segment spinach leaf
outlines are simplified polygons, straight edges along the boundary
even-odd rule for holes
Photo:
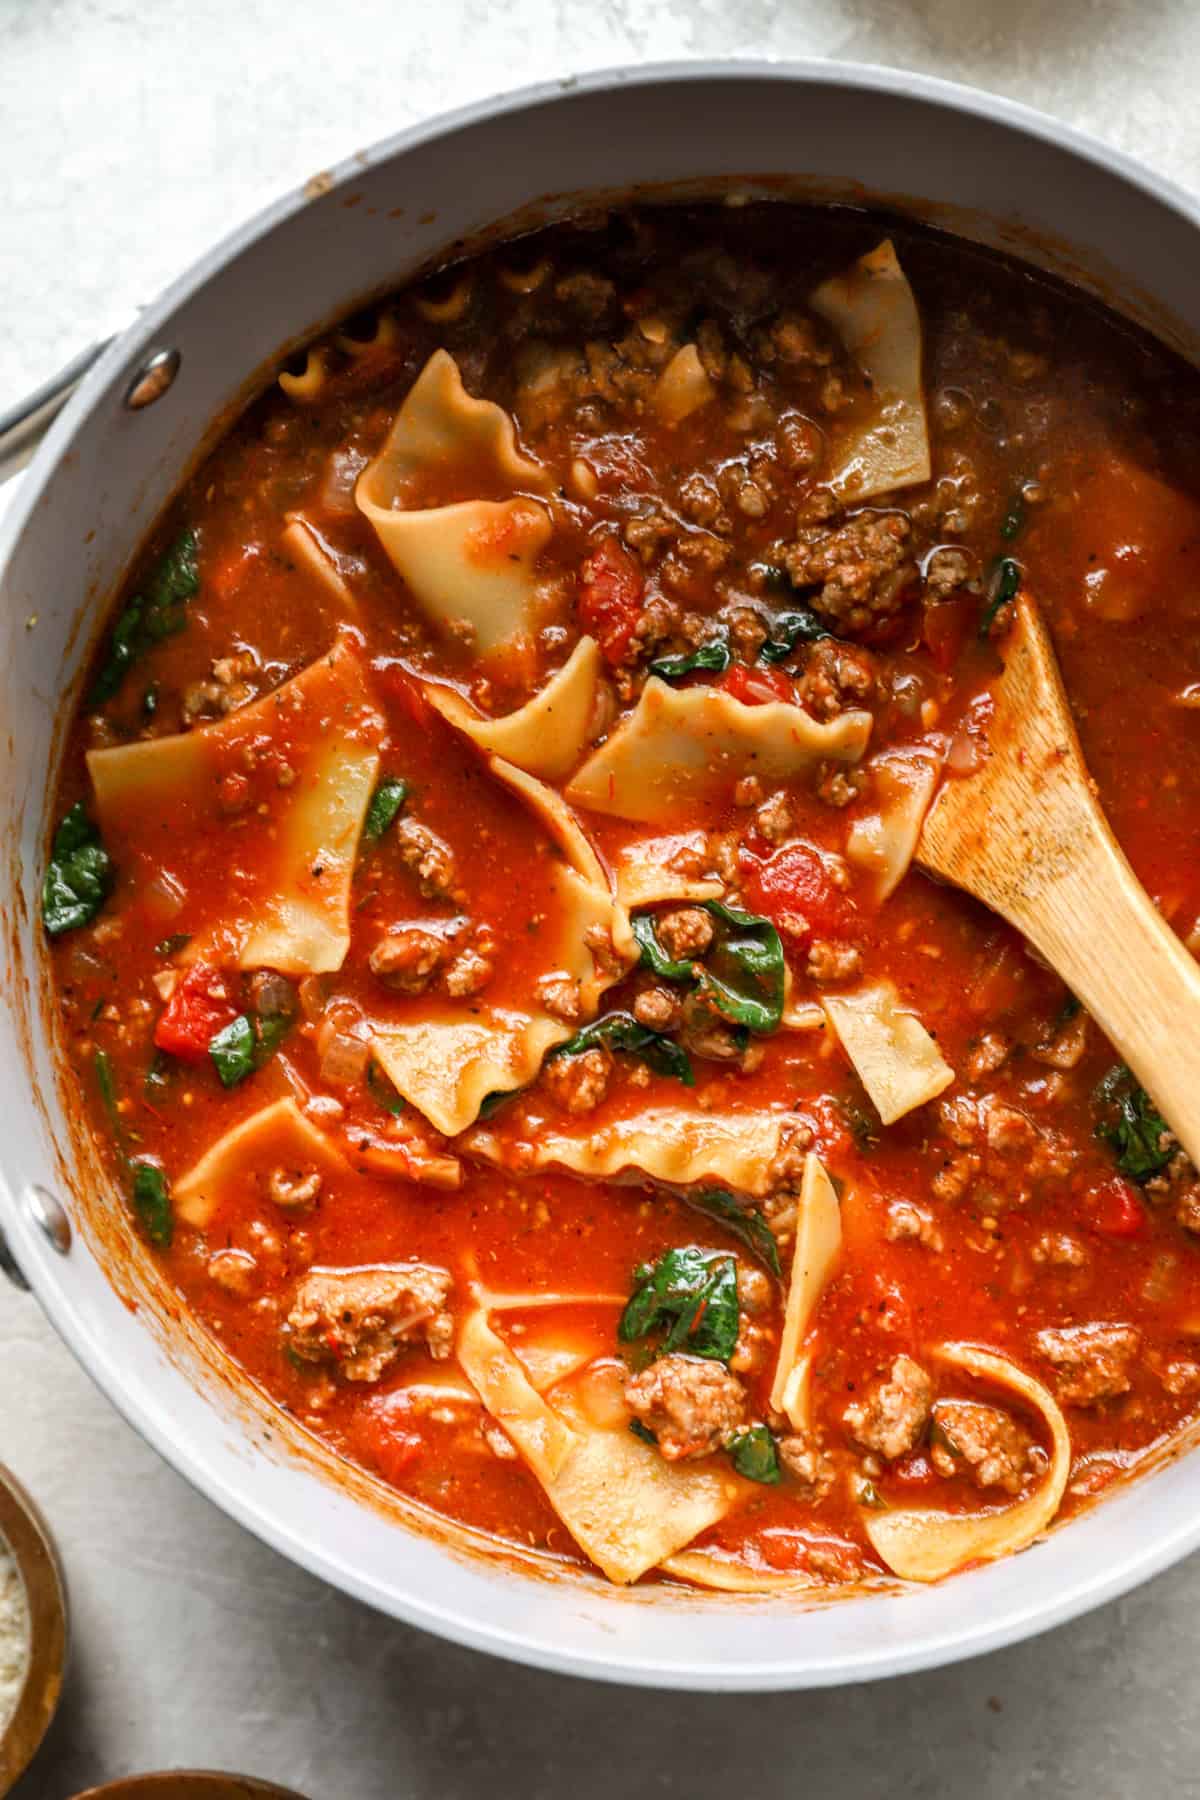
[[[979,638],[986,640],[1001,609],[1015,598],[1019,591],[1022,577],[1021,565],[1011,557],[1000,557],[992,566],[989,598],[979,625]]]
[[[637,1419],[630,1419],[629,1424],[630,1431],[644,1443],[657,1447],[657,1439],[654,1433],[641,1421]]]
[[[780,936],[769,920],[713,900],[701,903],[717,925],[713,944],[704,954],[704,963],[671,959],[660,943],[652,915],[640,914],[632,922],[632,930],[642,952],[642,961],[664,980],[695,982],[700,993],[729,1021],[757,1033],[770,1033],[780,1028],[785,994],[785,960]]]
[[[689,654],[672,655],[660,658],[650,663],[649,673],[667,681],[677,680],[698,670],[707,670],[722,672],[730,666],[731,654],[727,641],[718,638],[710,641]]]
[[[810,607],[799,607],[780,614],[775,622],[772,633],[758,651],[758,659],[772,664],[782,662],[802,643],[808,643],[834,635]]]
[[[136,1161],[129,1166],[132,1179],[131,1198],[133,1209],[148,1239],[158,1248],[169,1248],[173,1239],[174,1221],[172,1201],[165,1175],[159,1167],[147,1161]]]
[[[1169,1126],[1159,1113],[1150,1097],[1125,1065],[1115,1065],[1098,1084],[1093,1096],[1101,1114],[1095,1134],[1116,1149],[1118,1170],[1134,1181],[1144,1182],[1164,1168],[1174,1155],[1177,1147]]]
[[[118,692],[128,671],[155,644],[185,628],[188,602],[200,587],[196,557],[197,541],[193,529],[185,529],[158,561],[142,591],[132,597],[121,612],[110,636],[106,656],[87,699],[91,706],[102,705]]]
[[[777,1485],[782,1478],[775,1439],[766,1424],[757,1424],[742,1431],[730,1441],[728,1446],[736,1472],[749,1480],[766,1485]]]
[[[124,1130],[117,1103],[116,1084],[111,1061],[106,1051],[97,1047],[93,1058],[98,1088],[118,1149],[124,1145]]]
[[[118,1156],[126,1180],[129,1202],[147,1238],[158,1248],[169,1248],[173,1237],[173,1208],[165,1175],[158,1166],[143,1159],[131,1160],[126,1149],[126,1132],[119,1111],[115,1077],[110,1058],[103,1049],[96,1049],[94,1060],[97,1083],[112,1130]]]
[[[209,1053],[223,1086],[231,1089],[266,1063],[274,1055],[293,1023],[291,1015],[282,1013],[252,1018],[246,1014],[240,1014],[209,1041]]]
[[[363,837],[372,842],[377,841],[395,821],[406,801],[409,791],[408,781],[398,777],[386,777],[376,786],[368,807],[363,828]]]
[[[519,1089],[509,1090],[494,1090],[488,1093],[481,1102],[477,1116],[479,1120],[487,1120],[494,1116],[501,1108],[505,1104],[516,1097],[523,1090]]]
[[[143,1090],[147,1097],[162,1098],[169,1090],[172,1084],[177,1066],[173,1058],[163,1051],[156,1049],[146,1072],[143,1083]]]
[[[689,981],[694,979],[694,962],[690,959],[674,960],[669,957],[658,940],[653,914],[641,913],[633,918],[631,922],[634,937],[641,950],[641,961],[663,980]]]
[[[43,923],[48,933],[54,937],[89,923],[99,911],[112,888],[116,871],[102,843],[98,829],[87,816],[84,804],[81,800],[70,808],[59,824],[53,840],[51,858],[43,881],[42,898]]]
[[[255,1035],[253,1023],[248,1015],[240,1014],[211,1038],[208,1047],[210,1056],[222,1083],[228,1089],[247,1078],[254,1068]]]
[[[706,909],[725,930],[718,933],[716,945],[708,952],[700,989],[727,1019],[756,1033],[772,1033],[781,1025],[785,991],[785,962],[780,936],[771,921],[715,901],[704,902]]]
[[[661,1354],[682,1351],[699,1357],[727,1363],[737,1343],[739,1320],[735,1259],[729,1254],[687,1246],[666,1251],[654,1265],[641,1265],[635,1272],[635,1290],[619,1321],[618,1338],[629,1343],[653,1333],[664,1332]]]
[[[776,1276],[781,1276],[781,1268],[776,1240],[760,1211],[743,1207],[731,1192],[717,1187],[688,1193],[686,1197],[690,1205],[721,1224],[753,1253],[759,1257]]]
[[[372,1059],[367,1068],[366,1085],[372,1097],[381,1108],[395,1118],[405,1111],[405,1102],[392,1083],[376,1062]],[[487,1103],[486,1099],[480,1110],[480,1117],[485,1116],[484,1109]]]
[[[629,1013],[615,1012],[599,1019],[584,1028],[564,1044],[551,1051],[551,1058],[575,1055],[601,1045],[636,1056],[656,1073],[674,1077],[686,1086],[695,1086],[694,1074],[688,1054],[670,1038],[644,1027]]]

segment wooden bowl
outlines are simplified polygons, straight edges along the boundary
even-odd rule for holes
[[[30,1627],[29,1656],[25,1680],[12,1715],[0,1735],[0,1796],[8,1794],[33,1758],[56,1711],[61,1692],[67,1653],[67,1599],[61,1566],[45,1521],[30,1497],[9,1470],[0,1465],[0,1532],[10,1547],[24,1583]]]
[[[128,1777],[75,1795],[72,1800],[306,1800],[303,1796],[291,1790],[251,1777],[213,1771],[169,1771]]]

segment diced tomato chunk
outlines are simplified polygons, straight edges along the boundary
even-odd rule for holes
[[[798,840],[786,843],[765,859],[744,853],[741,862],[745,900],[750,910],[770,918],[781,932],[804,945],[814,936],[835,939],[854,935],[857,914],[852,902],[834,885],[823,857],[814,846]]]
[[[354,1417],[349,1433],[351,1451],[390,1484],[399,1486],[422,1454],[424,1440],[412,1426],[408,1397],[402,1392],[378,1397]]]
[[[204,1062],[212,1037],[237,1017],[239,1009],[232,999],[224,975],[207,965],[195,964],[182,975],[155,1027],[154,1042],[157,1048],[184,1061]]]
[[[922,635],[936,666],[944,672],[953,667],[978,621],[980,604],[974,597],[961,596],[927,603],[923,611]]]
[[[1148,1229],[1148,1217],[1143,1199],[1135,1186],[1119,1174],[1098,1181],[1085,1195],[1088,1221],[1094,1229],[1106,1236],[1121,1239],[1132,1239],[1145,1235]]]
[[[231,550],[205,570],[205,585],[207,590],[227,602],[237,597],[249,578],[254,572],[262,554],[260,545],[254,543]]]
[[[928,1456],[921,1450],[915,1450],[902,1457],[892,1465],[891,1474],[898,1481],[908,1485],[924,1485],[935,1479],[935,1472]]]
[[[723,674],[718,685],[735,699],[747,705],[763,704],[776,701],[791,701],[795,697],[791,678],[783,669],[769,665],[761,668],[753,668],[745,664],[734,662]]]
[[[597,641],[606,660],[615,666],[625,660],[641,611],[644,581],[640,564],[614,536],[605,537],[582,565],[578,610],[580,620],[584,627]]]
[[[407,669],[395,662],[373,664],[373,671],[383,691],[400,705],[415,725],[424,730],[438,716],[428,702],[418,680]]]

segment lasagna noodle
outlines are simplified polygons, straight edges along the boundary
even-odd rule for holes
[[[819,723],[797,706],[782,701],[748,706],[714,686],[676,689],[654,676],[647,680],[633,714],[617,726],[605,744],[585,761],[565,790],[568,801],[593,811],[648,823],[665,823],[677,817],[682,807],[700,802],[750,772],[770,781],[791,780],[825,761],[856,764],[866,748],[873,717],[866,711],[848,711],[829,723]]]
[[[807,1153],[796,1218],[795,1239],[783,1328],[771,1396],[772,1409],[785,1414],[798,1431],[808,1428],[807,1370],[799,1356],[819,1301],[839,1255],[842,1241],[840,1208],[836,1192],[822,1161],[814,1152]]]
[[[338,605],[341,617],[358,618],[357,603],[338,566],[335,554],[316,526],[300,513],[287,514],[286,524],[280,539],[280,547],[293,562],[316,580],[325,591],[327,598]]]
[[[939,1095],[954,1080],[954,1073],[941,1056],[934,1041],[919,1020],[905,1008],[893,983],[885,980],[847,994],[824,996],[821,1003],[828,1019],[885,1125],[889,1124]]]
[[[560,779],[576,766],[587,743],[595,702],[601,656],[594,639],[586,636],[579,641],[569,659],[540,692],[518,710],[501,718],[485,717],[452,688],[433,683],[424,684],[425,696],[437,712],[480,749],[534,776],[549,780]]]
[[[695,902],[722,898],[726,884],[714,873],[683,873],[673,865],[680,859],[692,868],[708,859],[707,842],[704,832],[696,831],[634,841],[623,846],[617,855],[615,871],[617,900],[630,912],[661,904]]]
[[[543,1009],[534,997],[527,1010],[467,1002],[421,1000],[419,1017],[399,1022],[377,1019],[372,1028],[372,1050],[390,1081],[442,1134],[452,1137],[474,1122],[487,1095],[519,1089],[533,1081],[547,1052],[570,1037],[575,1029]],[[616,976],[598,971],[585,940],[589,927],[598,926],[612,934],[615,910],[609,895],[565,866],[552,866],[548,875],[545,932],[547,974],[561,972],[579,981],[584,1018],[594,1017],[601,994]]]
[[[1069,1435],[1061,1410],[1046,1388],[1014,1363],[998,1353],[963,1343],[948,1343],[940,1349],[941,1360],[1011,1392],[1044,1419],[1051,1441],[1051,1463],[1045,1478],[1031,1494],[1002,1509],[969,1515],[922,1508],[862,1512],[862,1522],[869,1541],[893,1573],[904,1579],[923,1582],[936,1581],[969,1563],[992,1560],[1025,1548],[1050,1525],[1061,1503],[1072,1461]]]
[[[289,1097],[262,1108],[224,1133],[195,1164],[171,1185],[177,1214],[186,1224],[201,1230],[207,1226],[227,1195],[236,1199],[259,1187],[268,1199],[267,1181],[274,1171],[281,1169],[288,1175],[319,1173],[323,1178],[336,1179],[349,1175],[348,1165],[326,1137],[302,1113],[294,1100]]]
[[[559,1167],[585,1177],[604,1180],[631,1169],[670,1186],[719,1185],[759,1199],[769,1191],[772,1164],[778,1153],[785,1114],[764,1112],[721,1115],[661,1106],[593,1129],[584,1122],[573,1132],[542,1126],[531,1143],[520,1141],[520,1168]],[[476,1154],[501,1166],[508,1165],[513,1148],[500,1132],[477,1131],[469,1147]]]
[[[851,826],[846,841],[846,857],[866,875],[877,903],[882,903],[895,891],[915,857],[921,830],[938,782],[938,760],[932,751],[906,750],[886,752],[869,763],[877,809],[858,817]]]
[[[240,753],[273,739],[284,747],[292,778],[288,787],[271,786],[266,820],[254,812],[229,845],[242,853],[240,875],[230,883],[219,918],[187,921],[194,929],[185,960],[207,960],[238,968],[270,967],[290,976],[339,970],[350,945],[350,891],[361,831],[380,764],[375,747],[382,723],[372,709],[357,654],[343,644],[264,698],[211,725],[175,735],[89,752],[87,760],[103,830],[138,845],[177,848],[185,826],[229,832],[229,820],[220,807],[220,778],[241,768]]]
[[[441,348],[431,356],[403,404],[382,449],[362,473],[356,488],[356,503],[374,529],[385,553],[430,621],[445,630],[466,621],[483,653],[533,631],[538,613],[537,559],[553,532],[546,506],[530,496],[551,493],[554,481],[545,467],[518,452],[512,420],[499,406],[467,395],[454,359]],[[418,498],[422,482],[432,477],[472,496],[443,505],[422,507]]]
[[[651,397],[651,406],[660,419],[669,426],[676,426],[715,398],[716,390],[701,361],[696,343],[688,343],[676,352],[658,378]]]
[[[485,1099],[492,1093],[511,1092],[533,1082],[548,1051],[572,1037],[575,1029],[546,1011],[536,999],[537,977],[531,982],[532,1002],[520,1007],[421,999],[420,1016],[398,1022],[377,1019],[372,1032],[373,1052],[394,1086],[444,1135],[453,1136],[474,1122]],[[538,937],[546,952],[545,975],[563,974],[579,982],[582,1019],[594,1018],[603,993],[638,956],[626,913],[613,900],[605,873],[589,839],[559,794],[535,777],[497,757],[488,756],[489,771],[525,803],[566,860],[547,867],[547,927]],[[614,947],[614,959],[600,965],[587,944],[593,930],[605,934]]]
[[[835,467],[825,479],[843,501],[859,500],[929,480],[931,465],[922,373],[922,331],[917,305],[889,238],[846,270],[817,288],[810,297],[811,308],[830,323],[862,371],[878,409],[834,432],[831,446]]]
[[[612,1582],[627,1585],[674,1554],[723,1517],[739,1499],[744,1484],[726,1470],[669,1464],[624,1427],[602,1428],[592,1425],[564,1382],[540,1396],[514,1353],[491,1327],[482,1308],[465,1319],[458,1338],[458,1359],[489,1413],[499,1422],[542,1486],[552,1507],[581,1548]]]

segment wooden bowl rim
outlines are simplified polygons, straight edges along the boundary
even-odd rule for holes
[[[29,1652],[25,1679],[11,1715],[0,1736],[0,1795],[6,1795],[26,1770],[40,1746],[57,1709],[61,1695],[68,1651],[67,1595],[61,1563],[48,1526],[35,1502],[11,1471],[0,1464],[0,1535],[8,1543],[23,1581],[29,1618]]]

